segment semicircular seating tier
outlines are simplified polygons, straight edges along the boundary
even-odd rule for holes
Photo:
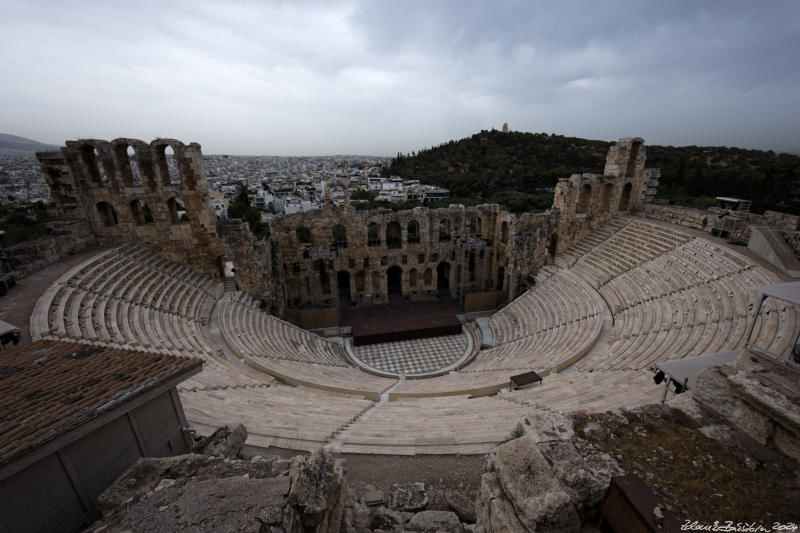
[[[568,266],[574,274],[584,277],[598,289],[613,314],[614,324],[606,345],[597,347],[573,367],[582,370],[617,369],[644,369],[659,361],[743,348],[758,295],[751,287],[781,282],[776,275],[741,254],[703,238],[695,237],[658,225],[632,220],[610,235],[604,227],[600,238],[591,233],[582,240],[593,244],[574,247],[582,249],[581,254],[573,253],[569,259],[555,262]],[[798,311],[795,306],[768,298],[756,320],[752,343],[779,355],[787,354],[798,330]],[[628,243],[637,243],[635,252]]]

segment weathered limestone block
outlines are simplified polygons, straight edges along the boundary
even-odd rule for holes
[[[248,436],[245,426],[240,423],[236,423],[220,427],[216,430],[208,437],[202,440],[199,445],[195,448],[195,452],[215,456],[220,456],[229,458],[233,458],[237,457],[243,446]]]
[[[424,509],[427,506],[428,498],[424,483],[417,482],[413,483],[394,484],[390,489],[390,508],[394,510],[407,511],[415,511]]]
[[[442,511],[429,510],[422,511],[414,515],[406,526],[409,531],[417,531],[429,533],[439,532],[454,533],[462,533],[463,529],[460,521],[455,513],[448,511]]]
[[[483,473],[476,503],[477,524],[489,533],[514,533],[526,530],[517,516],[513,506],[505,494],[498,481],[498,476],[496,472]]]
[[[555,440],[570,440],[574,438],[574,432],[572,419],[568,416],[548,409],[539,409],[524,418],[522,424],[524,435],[532,440],[536,443],[540,443]]]
[[[580,520],[569,496],[532,438],[518,438],[500,446],[491,452],[489,469],[495,471],[500,485],[504,493],[513,506],[520,521],[528,530],[543,530],[557,532],[579,531],[580,527]]]
[[[313,531],[317,533],[334,533],[339,531],[344,511],[346,489],[343,470],[335,465],[335,460],[327,451],[319,451],[307,456],[297,456],[290,468],[289,475],[292,481],[287,501],[292,510],[284,516],[284,528],[288,533]]]
[[[694,393],[697,400],[732,423],[765,446],[773,430],[772,424],[768,418],[754,409],[748,404],[733,394],[732,386],[727,377],[720,369],[710,368],[702,371],[698,376]]]

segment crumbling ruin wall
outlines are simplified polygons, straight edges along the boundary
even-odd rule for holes
[[[339,209],[330,207],[309,212],[275,216],[271,223],[272,234],[280,249],[282,261],[281,269],[286,282],[286,297],[291,308],[336,306],[340,299],[349,299],[356,307],[388,303],[390,295],[390,280],[399,279],[397,294],[409,301],[435,300],[441,290],[459,300],[465,293],[488,291],[507,285],[506,264],[506,246],[510,234],[508,214],[495,205],[484,205],[466,208],[460,204],[447,208],[431,209],[420,207],[406,211],[377,210],[359,211],[347,207]]]
[[[209,208],[209,198],[200,145],[193,143],[186,145],[176,139],[157,139],[148,144],[138,140],[121,138],[111,141],[88,139],[65,142],[66,146],[58,151],[36,153],[62,219],[80,221],[88,226],[102,244],[134,241],[172,260],[191,265],[207,274],[216,275],[215,260],[221,253],[217,242],[215,220]],[[167,149],[174,151],[174,158],[167,157]]]
[[[466,207],[459,205],[436,209],[420,208],[397,212],[385,209],[358,211],[350,207],[347,183],[337,183],[345,189],[343,207],[334,206],[328,193],[324,209],[272,218],[270,238],[258,241],[241,221],[217,222],[212,212],[200,145],[159,138],[150,143],[124,138],[109,142],[93,139],[70,141],[58,151],[36,153],[61,216],[103,244],[134,241],[160,255],[218,277],[226,260],[234,262],[238,287],[270,302],[271,309],[333,307],[347,301],[358,307],[388,303],[393,296],[408,301],[433,300],[446,293],[461,303],[466,293],[497,292],[509,301],[525,288],[525,278],[555,254],[567,248],[611,215],[640,210],[658,182],[654,170],[644,168],[645,152],[641,138],[622,139],[610,147],[604,174],[576,174],[558,181],[552,210],[515,216],[494,204]]]

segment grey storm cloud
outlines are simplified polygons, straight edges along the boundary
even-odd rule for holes
[[[509,122],[512,129],[607,139],[636,135],[653,144],[716,144],[800,152],[800,2],[463,2],[114,2],[1,2],[0,41],[5,52],[0,68],[0,130],[52,143],[79,137],[171,137],[200,142],[208,153],[309,154],[351,153],[387,155],[437,144]]]

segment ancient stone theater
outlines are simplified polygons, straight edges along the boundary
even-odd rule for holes
[[[382,454],[484,453],[505,437],[532,408],[597,412],[661,401],[663,386],[654,384],[654,372],[679,389],[693,386],[676,370],[657,366],[712,354],[759,353],[782,364],[791,358],[800,328],[796,303],[788,293],[770,289],[791,280],[788,274],[750,248],[728,244],[767,231],[777,223],[768,214],[750,217],[735,235],[712,236],[713,214],[653,203],[660,172],[645,168],[646,148],[641,138],[624,138],[611,145],[603,173],[566,175],[557,182],[553,206],[545,212],[513,214],[494,204],[401,211],[353,209],[346,189],[342,206],[328,199],[325,208],[305,213],[275,215],[266,238],[257,239],[241,220],[217,220],[212,211],[200,145],[167,138],[146,142],[126,139],[68,141],[61,150],[36,154],[62,219],[87,247],[96,245],[98,252],[66,271],[42,293],[29,319],[32,339],[67,340],[144,352],[190,356],[203,360],[203,370],[177,386],[188,424],[203,434],[233,419],[245,423],[254,446]],[[771,429],[784,442],[797,442],[786,422]]]

